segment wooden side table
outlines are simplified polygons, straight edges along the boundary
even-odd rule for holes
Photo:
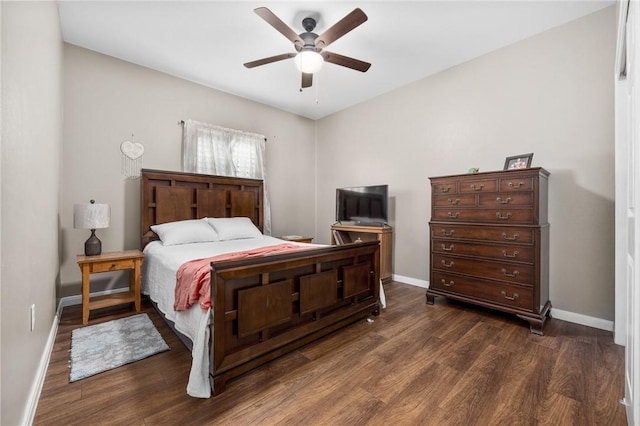
[[[139,250],[127,250],[129,251],[109,252],[94,256],[77,255],[77,261],[82,273],[82,319],[84,326],[88,323],[90,311],[99,309],[134,302],[136,312],[139,312],[141,307],[141,279],[140,281],[141,265],[145,255]],[[95,273],[116,271],[121,270],[130,270],[129,291],[90,298],[90,274]]]
[[[289,235],[285,236],[282,236],[278,238],[288,241],[306,243],[312,243],[313,237],[309,237],[294,235]]]

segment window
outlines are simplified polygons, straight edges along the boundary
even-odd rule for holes
[[[188,172],[259,179],[264,181],[264,234],[271,235],[270,205],[267,194],[267,183],[265,165],[265,139],[263,135],[225,128],[210,124],[198,122],[194,120],[187,120],[184,125],[183,136],[183,171]]]

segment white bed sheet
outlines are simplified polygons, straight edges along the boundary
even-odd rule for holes
[[[193,344],[192,355],[193,360],[186,392],[191,396],[201,398],[209,398],[211,394],[209,378],[209,355],[208,351],[210,311],[204,311],[197,302],[189,310],[176,312],[173,308],[175,297],[176,273],[180,266],[187,261],[215,256],[226,253],[253,249],[291,242],[264,235],[256,238],[242,239],[225,241],[164,246],[160,241],[151,242],[144,249],[145,259],[143,263],[142,280],[142,293],[149,296],[163,314],[175,324],[176,329],[190,339]],[[292,243],[303,246],[310,246],[304,243]]]
[[[204,311],[197,302],[189,310],[176,312],[173,308],[175,297],[176,273],[180,266],[187,261],[215,256],[226,253],[241,251],[287,243],[308,247],[307,243],[297,243],[263,235],[256,238],[165,246],[159,241],[154,241],[148,244],[144,250],[145,257],[142,270],[142,293],[149,296],[163,314],[174,323],[176,329],[192,341],[192,363],[187,386],[187,394],[193,397],[206,398],[211,397],[211,387],[209,379],[209,352],[208,348],[209,334],[210,310]],[[379,283],[381,308],[386,308],[386,300],[382,283]]]

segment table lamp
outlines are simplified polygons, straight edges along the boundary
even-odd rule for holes
[[[101,241],[95,236],[95,230],[109,227],[110,220],[110,206],[107,204],[96,204],[94,200],[90,200],[90,204],[74,204],[73,216],[74,222],[74,228],[79,229],[91,229],[91,235],[85,243],[84,250],[86,256],[95,256],[101,254]]]

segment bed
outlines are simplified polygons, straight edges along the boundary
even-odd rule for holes
[[[144,169],[141,175],[141,213],[142,245],[145,255],[142,274],[142,289],[185,344],[191,349],[193,361],[187,387],[188,395],[204,398],[223,393],[228,380],[333,332],[353,322],[379,313],[380,303],[379,245],[377,241],[331,246],[288,242],[287,251],[277,250],[285,241],[262,234],[264,217],[263,206],[263,183],[259,180]],[[174,311],[177,269],[194,259],[205,259],[210,288],[206,295],[211,302],[208,310],[196,302],[185,310]],[[160,228],[206,220],[219,232],[219,240],[171,244],[171,238]],[[219,260],[209,258],[231,252],[244,253],[273,246],[273,253]],[[252,235],[249,228],[258,230]]]

